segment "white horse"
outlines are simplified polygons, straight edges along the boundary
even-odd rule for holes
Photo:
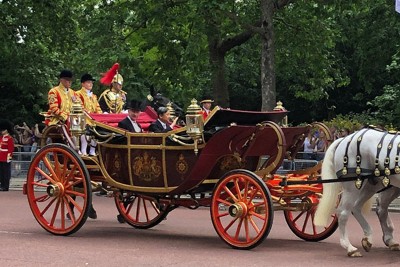
[[[342,189],[341,199],[336,212],[338,218],[341,246],[347,250],[348,256],[355,257],[362,256],[358,249],[350,243],[346,227],[349,215],[352,213],[362,228],[364,233],[362,244],[365,250],[369,251],[372,245],[372,229],[364,217],[363,210],[370,210],[372,202],[368,201],[380,190],[385,189],[377,195],[377,212],[383,233],[383,242],[392,250],[399,250],[399,243],[393,239],[393,225],[388,213],[389,204],[400,195],[400,169],[398,165],[400,149],[400,136],[377,130],[366,128],[346,137],[337,140],[327,149],[322,166],[321,175],[322,180],[338,179],[332,183],[325,183],[322,197],[318,206],[314,221],[316,225],[325,226],[335,209],[340,191]]]

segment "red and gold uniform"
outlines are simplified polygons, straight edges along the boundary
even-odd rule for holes
[[[100,107],[97,97],[93,92],[88,90],[84,88],[82,88],[78,91],[76,91],[76,94],[79,98],[85,111],[88,113],[102,113],[102,109]],[[90,120],[88,119],[87,119],[86,123],[90,124]]]
[[[14,148],[14,142],[12,136],[10,135],[9,134],[7,130],[3,130],[2,133],[0,147],[0,181],[1,185],[0,186],[0,191],[7,191],[9,190],[9,186],[11,175],[11,162],[13,154]]]
[[[49,108],[48,112],[49,118],[48,125],[52,125],[56,124],[60,122],[65,122],[68,118],[72,108],[73,101],[78,101],[75,92],[71,89],[66,88],[60,83],[59,85],[51,89],[48,94],[48,98]]]

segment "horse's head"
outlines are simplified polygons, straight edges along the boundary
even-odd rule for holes
[[[160,107],[167,107],[167,106],[169,103],[174,110],[176,116],[183,120],[185,119],[185,113],[183,109],[166,97],[159,93],[155,93],[154,95],[149,95],[148,94],[147,99],[150,105],[151,106],[156,110]]]

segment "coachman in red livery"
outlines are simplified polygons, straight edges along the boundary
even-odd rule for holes
[[[12,130],[12,126],[10,122],[6,120],[2,120],[0,123],[1,142],[0,145],[0,191],[8,191],[10,182],[11,174],[11,162],[13,154],[14,148],[14,142],[12,136],[9,134]]]

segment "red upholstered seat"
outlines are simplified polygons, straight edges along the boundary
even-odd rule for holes
[[[94,120],[99,122],[104,123],[113,127],[118,127],[118,123],[128,116],[128,114],[126,113],[114,114],[96,114],[92,113],[90,114],[89,114]],[[148,106],[147,106],[144,112],[141,112],[137,121],[141,126],[144,131],[147,131],[149,126],[153,121],[157,120],[157,114],[152,107]]]

